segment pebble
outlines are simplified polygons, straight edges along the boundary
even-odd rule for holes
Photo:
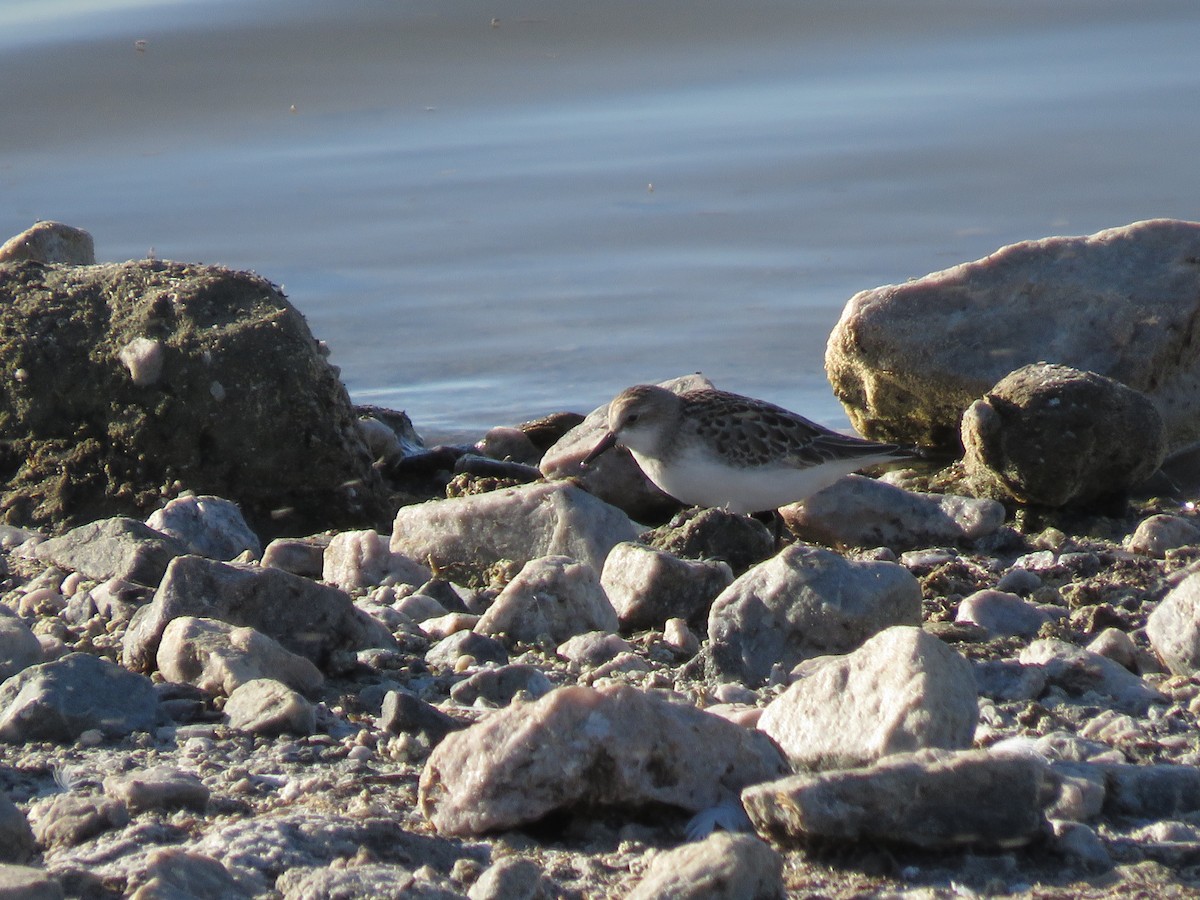
[[[700,842],[688,844],[655,855],[643,877],[626,896],[628,900],[657,900],[668,897],[678,900],[735,900],[781,898],[785,896],[782,858],[771,846],[756,836],[717,831]]]
[[[713,601],[734,579],[730,566],[722,561],[697,561],[680,559],[672,554],[638,543],[626,542],[614,546],[606,559],[600,582],[618,617],[620,628],[626,632],[662,626],[668,619],[676,618],[703,624]]]
[[[313,705],[301,695],[280,682],[267,678],[257,678],[242,684],[231,693],[225,706],[225,712],[232,728],[253,733],[272,736],[286,733],[298,735],[308,735],[316,730],[316,711]]]
[[[150,515],[146,522],[149,527],[182,542],[188,552],[219,560],[229,560],[246,551],[256,560],[262,553],[262,547],[258,537],[246,522],[239,507],[233,502],[210,495],[186,495],[174,499]]]
[[[596,570],[586,564],[566,556],[549,556],[530,560],[505,587],[475,625],[475,632],[507,640],[534,644],[546,639],[558,644],[575,635],[597,630],[615,632],[619,626],[617,615],[602,586]]]

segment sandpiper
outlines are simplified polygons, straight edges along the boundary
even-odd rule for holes
[[[913,457],[914,450],[837,433],[774,404],[724,391],[704,389],[676,393],[657,385],[637,385],[624,390],[609,404],[607,433],[583,460],[585,467],[614,445],[626,446],[646,476],[665,493],[688,505],[717,507],[740,513],[764,512],[807,498],[845,475],[883,462]]]

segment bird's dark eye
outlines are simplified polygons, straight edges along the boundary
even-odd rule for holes
[[[631,414],[626,417],[625,424],[628,425],[636,423],[639,417],[639,414]]]

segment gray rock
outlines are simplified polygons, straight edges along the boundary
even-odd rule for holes
[[[716,832],[701,842],[687,844],[655,855],[642,879],[626,896],[628,900],[773,900],[784,897],[783,861],[779,853],[756,836]]]
[[[548,480],[574,478],[588,491],[608,503],[621,509],[638,521],[659,521],[680,507],[679,502],[661,491],[649,481],[626,449],[617,447],[604,454],[586,469],[581,466],[582,461],[608,430],[608,403],[595,410],[544,453],[540,466],[541,471]],[[661,385],[677,393],[715,386],[706,378],[698,373],[664,381]]]
[[[450,734],[432,753],[419,780],[420,807],[440,833],[450,835],[478,834],[536,821],[553,811],[598,805],[643,807],[649,804],[664,804],[695,812],[733,798],[742,787],[783,773],[783,758],[766,737],[684,704],[670,702],[623,685],[600,688],[562,687],[533,703],[510,706],[492,714],[467,730]]]
[[[182,616],[170,621],[165,628],[156,654],[157,668],[167,681],[188,683],[211,693],[227,696],[246,682],[259,678],[271,677],[302,693],[313,693],[325,683],[322,673],[309,659],[289,651],[275,640],[250,627],[236,627],[217,620]]]
[[[65,896],[61,883],[54,875],[42,869],[17,865],[0,864],[0,896],[14,900],[62,900]]]
[[[323,575],[324,553],[329,541],[317,538],[277,538],[269,543],[263,553],[261,564],[264,567],[278,568],[296,575],[313,578],[319,578]]]
[[[969,595],[960,602],[955,618],[955,622],[978,625],[994,636],[1035,636],[1043,624],[1069,615],[1067,610],[1033,603],[1013,594],[991,589],[985,589]]]
[[[618,635],[608,632],[595,631],[574,636],[556,648],[556,655],[572,664],[573,669],[577,671],[586,668],[595,668],[613,659],[619,655],[632,651],[632,645]]]
[[[911,492],[882,481],[858,475],[849,475],[803,501],[783,507],[779,511],[788,527],[802,540],[838,546],[861,547],[887,547],[897,550],[973,541],[995,533],[1005,522],[1005,507],[993,500]]]
[[[187,548],[186,552],[219,560],[230,560],[247,551],[256,559],[263,553],[259,539],[246,522],[237,504],[219,497],[187,495],[171,500],[163,508],[152,513],[146,522],[149,527],[176,539]]]
[[[464,900],[465,895],[451,887],[448,883],[437,883],[420,878],[404,867],[387,863],[372,863],[353,867],[294,868],[284,872],[276,882],[276,890],[282,892],[283,900],[313,900],[317,898],[332,898],[348,900],[395,897],[407,900]]]
[[[123,659],[130,668],[145,671],[152,666],[163,633],[171,620],[184,616],[218,619],[236,626],[249,626],[275,639],[287,649],[323,666],[335,652],[394,646],[394,640],[387,631],[356,608],[344,592],[277,569],[219,562],[196,556],[184,556],[172,561],[150,605],[140,610],[123,640]]]
[[[1016,660],[979,660],[974,663],[974,678],[979,694],[997,701],[1028,701],[1040,697],[1044,692],[1048,683],[1047,671],[1040,665],[1024,665]]]
[[[1038,363],[1011,372],[968,408],[962,419],[963,468],[974,490],[1002,500],[1054,507],[1092,502],[1125,492],[1154,473],[1165,458],[1167,438],[1160,414],[1148,397],[1109,378],[1063,366]]]
[[[8,608],[0,604],[0,682],[32,665],[42,662],[43,652],[40,642],[29,627],[18,617],[9,613]]]
[[[1200,254],[1200,224],[1156,219],[1081,237],[1055,237],[1008,246],[982,259],[902,284],[861,292],[849,301],[826,346],[826,371],[855,428],[869,438],[954,448],[963,411],[1007,373],[1042,359],[1113,378],[1151,397],[1166,421],[1169,446],[1179,448],[1200,439],[1200,420],[1195,403],[1200,345],[1185,341],[1200,306],[1195,260]]]
[[[731,513],[721,509],[696,507],[681,511],[666,524],[647,533],[643,538],[652,547],[684,559],[723,561],[729,565],[735,575],[740,575],[755,564],[772,556],[777,550],[775,536],[763,523],[749,516]]]
[[[109,796],[123,803],[130,812],[135,814],[149,810],[188,808],[203,812],[208,803],[210,791],[197,776],[170,766],[157,766],[130,773],[108,777],[103,780],[104,791]]]
[[[26,465],[2,486],[0,505],[22,521],[59,528],[121,513],[142,519],[162,503],[162,486],[180,482],[196,493],[219,496],[238,503],[247,520],[261,535],[300,534],[376,521],[387,514],[387,490],[359,433],[348,395],[303,318],[276,287],[257,275],[193,264],[146,260],[84,267],[24,264],[0,265],[0,295],[9,298],[0,311],[0,439]],[[162,344],[161,376],[150,385],[137,385],[119,351],[148,335]]]
[[[1056,852],[1070,860],[1074,860],[1089,866],[1106,869],[1112,867],[1112,859],[1100,837],[1093,828],[1080,822],[1057,820],[1050,821],[1053,838],[1050,844]]]
[[[211,857],[175,848],[163,848],[154,851],[150,856],[139,887],[130,894],[130,900],[224,900],[239,900],[255,896],[253,891],[241,885],[221,863]]]
[[[465,726],[432,705],[404,691],[392,690],[385,695],[379,720],[380,729],[390,734],[424,734],[432,745],[436,745],[448,734]]]
[[[1040,576],[1026,568],[1020,567],[1014,567],[1006,571],[996,584],[996,590],[1016,594],[1020,596],[1026,596],[1042,586],[1043,582]]]
[[[60,264],[70,266],[90,266],[96,263],[93,236],[87,231],[54,221],[41,221],[8,240],[0,247],[0,263],[9,263],[26,260],[46,264]]]
[[[402,583],[416,587],[425,583],[433,576],[429,567],[402,554],[390,552],[386,539],[373,530],[341,532],[333,537],[324,553],[322,580],[346,591],[353,591],[367,586],[383,584],[386,580],[392,583]]]
[[[417,560],[432,559],[439,567],[458,566],[481,572],[503,558],[521,566],[535,558],[551,555],[565,555],[583,562],[599,572],[612,546],[635,538],[638,530],[624,513],[574,486],[562,482],[533,484],[481,494],[402,507],[397,513],[389,549]]]
[[[315,707],[301,695],[280,682],[267,678],[260,678],[248,682],[238,687],[231,693],[225,706],[225,712],[233,728],[261,735],[277,735],[285,733],[307,735],[316,730]]]
[[[39,844],[48,848],[74,847],[103,832],[124,827],[129,821],[129,813],[120,801],[100,796],[82,796],[74,794],[59,794],[35,802],[30,811],[30,819],[34,834]]]
[[[30,859],[35,849],[35,838],[28,821],[25,816],[9,797],[7,793],[0,791],[0,863],[22,863]]]
[[[893,625],[919,625],[921,621],[921,589],[916,579],[904,567],[888,562],[850,561],[829,551],[794,544],[735,580],[712,604],[708,625],[711,659],[718,674],[727,680],[738,679],[756,687],[766,681],[775,665],[788,669],[810,657],[851,652],[876,632]]]
[[[501,665],[507,664],[509,660],[507,651],[502,643],[493,638],[470,631],[458,631],[438,641],[425,653],[425,660],[431,667],[452,668],[458,658],[469,655],[478,663],[495,663]]]
[[[1127,543],[1127,548],[1133,552],[1161,559],[1165,557],[1167,551],[1184,546],[1200,544],[1200,529],[1188,519],[1181,516],[1161,514],[1156,514],[1141,521]]]
[[[493,707],[506,706],[520,693],[533,700],[548,693],[554,687],[541,670],[533,666],[521,664],[513,664],[496,668],[484,668],[455,685],[451,690],[451,697],[457,702],[471,706],[481,699]]]
[[[1042,834],[1046,763],[1034,758],[997,756],[984,751],[927,751],[887,757],[869,768],[800,775],[750,787],[742,792],[743,806],[759,832],[783,843],[819,839],[847,841],[881,841],[933,849],[969,846],[989,848],[1022,846]]]
[[[1200,573],[1195,573],[1185,578],[1169,592],[1149,615],[1146,626],[1146,633],[1155,652],[1173,674],[1190,676],[1200,670]]]
[[[916,627],[898,626],[881,631],[848,656],[817,658],[802,665],[799,679],[765,708],[757,726],[779,745],[795,769],[830,769],[869,764],[884,756],[930,748],[959,749],[971,746],[978,718],[977,695],[970,663],[935,637]]]
[[[468,900],[551,900],[558,895],[551,881],[544,875],[540,866],[532,860],[510,855],[499,860],[485,870],[467,892]]]
[[[1168,702],[1164,695],[1114,661],[1061,640],[1042,639],[1035,641],[1020,653],[1019,660],[1023,665],[1038,665],[1043,668],[1051,685],[1058,687],[1070,696],[1096,695],[1116,709],[1142,715],[1155,703]]]
[[[1193,766],[1172,764],[1136,765],[1107,763],[1099,766],[1104,774],[1107,788],[1103,808],[1105,815],[1144,819],[1164,819],[1200,813],[1200,770]]]
[[[629,542],[619,544],[610,551],[599,581],[617,614],[621,629],[628,631],[660,627],[671,617],[699,623],[706,621],[712,600],[734,580],[731,568],[724,561],[689,561],[639,543]]]
[[[52,538],[37,545],[36,554],[38,558],[52,564],[77,571],[85,577],[98,582],[115,577],[153,587],[158,585],[170,561],[188,551],[182,543],[153,529],[141,522],[128,518],[116,517],[82,525],[56,538]]]
[[[71,653],[56,660],[29,667],[0,685],[0,741],[15,743],[39,740],[67,742],[75,740],[85,731],[98,730],[108,737],[120,737],[136,731],[148,731],[153,727],[157,713],[157,697],[149,679],[127,671],[105,659],[83,653]]]
[[[478,633],[532,644],[547,637],[557,645],[574,635],[596,630],[617,631],[617,616],[601,585],[595,569],[570,557],[554,555],[530,560],[504,588],[473,629]]]

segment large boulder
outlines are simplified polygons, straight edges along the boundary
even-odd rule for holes
[[[0,265],[0,470],[5,478],[0,505],[5,521],[58,528],[120,514],[144,518],[170,495],[185,489],[233,500],[259,534],[310,533],[333,526],[378,522],[384,516],[385,489],[358,430],[348,395],[302,317],[275,285],[254,274],[159,260],[88,266],[50,265],[25,261]]]
[[[1200,310],[1200,223],[1152,219],[1082,237],[1054,237],[1007,246],[987,257],[899,285],[889,285],[859,293],[850,300],[828,341],[825,370],[858,432],[877,439],[952,447],[957,444],[959,421],[965,409],[1007,373],[1042,360],[1100,374],[1143,392],[1155,403],[1165,423],[1169,448],[1174,450],[1200,439],[1197,399],[1200,395],[1200,342],[1195,341],[1193,324]]]

